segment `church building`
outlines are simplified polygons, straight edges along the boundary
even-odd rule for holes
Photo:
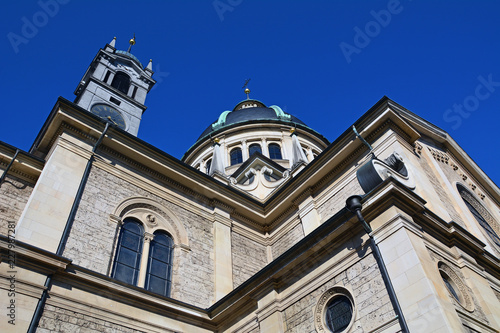
[[[74,102],[60,96],[28,152],[0,140],[0,284],[1,332],[240,333],[496,332],[500,331],[500,190],[446,132],[384,96],[368,110],[358,110],[360,117],[337,138],[327,138],[271,101],[261,101],[248,98],[225,110],[212,110],[214,119],[179,160],[140,138],[139,129],[146,106],[146,98],[155,83],[151,61],[145,66],[129,51],[116,49],[116,38],[99,50],[76,88]]]

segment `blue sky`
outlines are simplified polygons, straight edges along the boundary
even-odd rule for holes
[[[41,0],[37,1],[7,1],[0,15],[1,45],[0,81],[2,126],[0,140],[27,151],[59,96],[74,100],[73,92],[97,51],[116,36],[118,49],[127,49],[129,40],[135,32],[137,41],[131,52],[145,64],[152,58],[157,84],[146,100],[147,109],[142,121],[138,137],[179,158],[194,143],[202,131],[225,110],[230,110],[245,97],[242,88],[245,79],[250,78],[251,97],[270,105],[278,105],[332,141],[381,98],[385,95],[448,132],[498,185],[500,178],[497,138],[500,109],[500,1],[426,1],[422,0],[358,1],[252,1],[248,0],[154,1]]]

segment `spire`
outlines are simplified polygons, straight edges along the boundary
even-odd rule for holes
[[[135,40],[135,32],[133,38],[129,40],[129,43],[130,45],[127,51],[129,53],[130,53],[132,46],[135,45],[136,41]]]
[[[298,140],[297,135],[295,132],[295,129],[291,129],[292,143],[292,167],[296,165],[296,164],[303,163],[307,164],[308,162],[307,158]]]
[[[116,42],[116,38],[115,36],[109,44],[111,47],[115,47]]]
[[[209,175],[212,176],[216,173],[221,175],[225,175],[223,161],[223,155],[220,147],[219,140],[218,138],[215,138],[213,147],[214,147],[212,162],[210,168]]]
[[[145,69],[144,69],[147,74],[151,77],[154,73],[152,67],[152,60],[151,58],[148,64]]]

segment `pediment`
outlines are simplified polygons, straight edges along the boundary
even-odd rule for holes
[[[284,168],[267,157],[257,152],[254,154],[233,173],[230,177],[230,185],[261,200],[265,199],[290,178],[289,170]]]

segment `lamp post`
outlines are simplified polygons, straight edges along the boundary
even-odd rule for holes
[[[373,252],[378,265],[387,290],[401,327],[402,331],[406,333],[410,333],[408,327],[403,315],[402,310],[398,301],[387,270],[382,258],[380,251],[372,235],[372,230],[370,226],[364,219],[361,213],[362,204],[361,203],[362,197],[358,195],[354,195],[349,197],[346,201],[346,208],[357,216],[358,220],[361,224],[363,228],[370,238],[370,241]]]

